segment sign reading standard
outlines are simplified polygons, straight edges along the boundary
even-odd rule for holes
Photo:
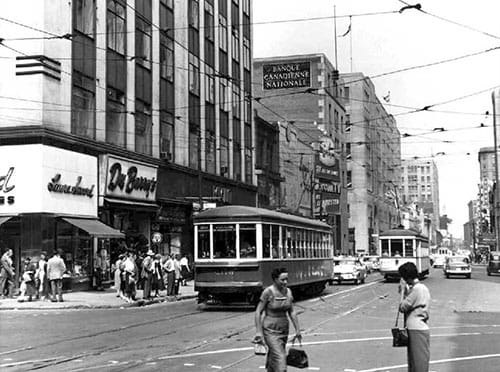
[[[282,89],[291,88],[310,87],[310,62],[298,62],[296,63],[273,64],[263,65],[263,89]]]

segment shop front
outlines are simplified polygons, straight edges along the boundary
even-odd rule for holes
[[[66,288],[87,288],[91,287],[94,270],[94,262],[97,256],[98,247],[111,238],[123,237],[121,232],[106,225],[97,219],[98,179],[97,157],[40,144],[0,146],[0,250],[13,249],[17,285],[24,258],[29,257],[36,262],[42,252],[46,252],[49,257],[59,248],[63,250],[63,255],[67,268],[65,283]]]
[[[153,225],[156,220],[159,207],[156,201],[157,179],[157,166],[108,154],[99,156],[99,214],[101,221],[125,233],[125,239],[112,239],[103,247],[113,263],[116,261],[119,255],[127,250],[132,250],[140,255],[145,254],[151,245],[151,237]]]

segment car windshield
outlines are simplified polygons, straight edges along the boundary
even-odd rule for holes
[[[449,263],[452,264],[460,264],[462,263],[469,264],[469,259],[466,257],[452,257],[450,258],[449,259]]]
[[[496,253],[491,255],[491,260],[494,261],[500,261],[500,253]]]

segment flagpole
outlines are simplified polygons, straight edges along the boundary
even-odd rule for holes
[[[335,50],[334,48],[335,56],[335,67],[338,71],[338,56],[337,37],[337,24],[336,9],[336,5],[334,5],[334,44]]]
[[[349,22],[350,28],[350,71],[352,74],[353,70],[353,60],[352,43],[352,16],[349,17],[350,23]]]

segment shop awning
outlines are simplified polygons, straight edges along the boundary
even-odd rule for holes
[[[158,204],[154,203],[143,202],[137,201],[117,199],[108,197],[105,197],[104,200],[108,203],[123,207],[124,208],[134,209],[154,212],[159,208]]]
[[[6,222],[14,216],[0,216],[0,225]]]
[[[126,236],[121,232],[113,228],[108,226],[99,220],[93,219],[64,218],[62,219],[67,222],[85,231],[90,235],[101,238],[123,238]]]

